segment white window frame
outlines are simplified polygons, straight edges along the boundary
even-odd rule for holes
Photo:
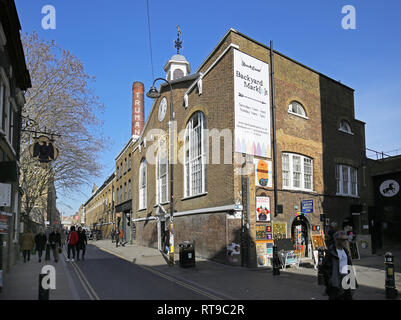
[[[335,170],[336,188],[336,195],[340,196],[359,197],[358,169],[354,167],[346,165],[340,164],[336,164]]]
[[[2,92],[2,96],[0,98],[0,130],[6,137],[9,143],[9,133],[10,115],[11,106],[10,99],[10,86],[7,75],[6,74],[4,70],[4,68],[0,67],[0,87],[4,88],[0,90],[4,92]],[[6,113],[7,120],[6,118],[5,122],[5,126],[3,128],[3,123],[4,121],[3,114]]]
[[[283,189],[304,191],[309,192],[314,192],[313,166],[313,159],[309,157],[299,154],[287,152],[282,152],[282,169]],[[310,189],[305,187],[306,177],[310,175],[310,181],[311,187]],[[306,168],[305,161],[309,162],[310,160],[311,172],[307,174],[305,168]],[[300,174],[299,175],[299,187],[294,185],[295,180],[294,178],[296,173]],[[296,162],[295,164],[294,158],[299,159],[300,161],[300,168],[295,169]],[[283,160],[288,157],[288,161]],[[285,181],[288,181],[288,184],[285,184]]]
[[[141,161],[139,173],[139,177],[138,182],[139,180],[139,193],[138,210],[146,209],[147,203],[147,164],[146,159],[145,159]]]
[[[168,179],[169,179],[168,156],[165,142],[160,145],[157,153],[156,172],[156,204],[163,204],[169,202],[169,194],[168,196],[169,188]],[[162,165],[162,161],[165,162],[165,172],[162,176],[160,168]],[[164,195],[163,192],[163,187],[164,189]]]
[[[298,116],[305,119],[308,119],[305,108],[303,106],[301,103],[295,100],[293,102],[292,100],[288,107],[288,113]],[[292,111],[292,105],[295,104],[303,110],[301,111],[303,112],[299,113]]]
[[[185,132],[184,145],[184,197],[192,197],[206,193],[206,140],[205,134],[206,124],[205,114],[199,111],[192,115],[192,116],[188,122]],[[193,127],[195,118],[197,116],[198,124],[195,128]],[[194,167],[200,167],[197,172],[194,172]],[[197,154],[197,149],[199,152],[199,144],[200,142],[200,154]],[[195,150],[195,144],[198,146]],[[198,135],[194,134],[198,131]],[[201,176],[200,179],[196,177]]]

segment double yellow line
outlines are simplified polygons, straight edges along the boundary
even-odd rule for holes
[[[88,295],[91,301],[92,300],[100,300],[99,296],[98,296],[93,288],[81,270],[75,262],[76,261],[72,262],[71,263],[71,264],[82,286]],[[64,250],[64,256],[67,257],[67,254]]]
[[[216,296],[207,292],[190,285],[160,272],[150,267],[148,267],[143,265],[135,264],[139,267],[170,281],[177,284],[187,288],[199,294],[207,297],[213,300],[223,300],[223,299]],[[133,262],[129,260],[129,259],[114,252],[113,252],[101,247],[97,247],[100,249],[110,254],[114,255],[131,263]]]

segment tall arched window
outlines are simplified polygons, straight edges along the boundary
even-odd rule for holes
[[[158,204],[168,202],[168,164],[167,153],[166,142],[160,143],[159,149],[157,154],[156,177],[156,201]]]
[[[139,208],[137,209],[144,209],[146,208],[147,200],[147,163],[145,159],[143,159],[140,165],[139,176]]]
[[[289,105],[288,112],[292,114],[294,114],[302,117],[307,118],[307,116],[304,108],[300,103],[296,101],[292,101]]]
[[[202,112],[196,112],[190,119],[186,127],[185,136],[185,144],[184,148],[185,152],[185,164],[184,168],[185,186],[185,196],[188,197],[197,195],[206,192],[206,141],[205,132],[206,126],[205,117]]]

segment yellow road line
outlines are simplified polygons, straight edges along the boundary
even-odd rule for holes
[[[222,300],[222,299],[218,297],[204,291],[200,289],[194,287],[179,280],[175,279],[156,270],[150,267],[142,265],[136,264],[138,266],[159,276],[177,284],[187,288],[197,293],[208,297],[213,300]],[[132,263],[129,259],[116,253],[104,248],[100,247],[97,247],[100,249],[106,252],[116,256]]]
[[[83,273],[80,269],[75,263],[76,262],[71,262],[71,264],[81,284],[91,300],[100,300],[100,299],[94,290],[91,286]],[[65,250],[64,251],[64,256],[67,257],[67,254]]]

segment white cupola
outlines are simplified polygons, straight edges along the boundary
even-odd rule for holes
[[[190,65],[184,56],[179,53],[179,52],[182,47],[182,42],[180,39],[181,32],[178,26],[177,27],[178,32],[177,36],[177,40],[175,40],[175,47],[177,50],[177,54],[173,55],[163,68],[166,73],[166,79],[169,81],[175,80],[186,76],[190,74],[191,70],[190,69]]]

